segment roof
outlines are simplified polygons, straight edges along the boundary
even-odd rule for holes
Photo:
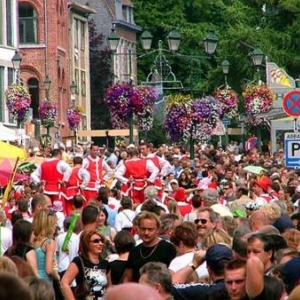
[[[88,6],[73,2],[69,2],[71,3],[68,3],[68,7],[72,9],[74,11],[84,15],[95,14],[96,12],[97,11],[93,9]]]
[[[133,3],[129,0],[122,0],[122,5],[125,6],[134,7]]]

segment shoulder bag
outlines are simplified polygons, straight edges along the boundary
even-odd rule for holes
[[[74,286],[73,292],[74,296],[76,299],[83,298],[89,295],[90,293],[90,287],[85,273],[84,264],[82,258],[79,256],[78,256],[80,260],[81,264],[82,271],[83,273],[83,281],[80,283],[75,282],[77,284],[75,288]]]

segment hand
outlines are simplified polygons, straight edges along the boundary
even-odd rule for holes
[[[200,266],[203,262],[205,258],[206,251],[202,250],[201,250],[194,252],[193,263],[193,264],[196,268]]]

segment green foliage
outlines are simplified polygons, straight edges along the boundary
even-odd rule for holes
[[[153,47],[156,47],[159,39],[165,41],[168,33],[175,26],[182,36],[179,52],[184,54],[204,56],[202,41],[210,29],[214,29],[219,39],[217,51],[212,59],[192,59],[168,56],[169,62],[178,80],[182,81],[187,90],[191,88],[198,94],[209,93],[225,82],[220,65],[225,58],[230,61],[230,72],[228,76],[228,84],[238,92],[240,92],[245,82],[253,80],[256,71],[253,66],[248,54],[255,48],[261,48],[270,61],[274,61],[281,67],[285,68],[288,73],[295,78],[299,76],[300,62],[299,50],[300,38],[300,0],[294,0],[177,0],[158,0],[154,1],[144,0],[132,0],[135,7],[135,19],[137,24],[143,28],[150,30],[154,36]],[[144,80],[149,72],[149,67],[155,56],[148,55],[139,60],[139,78]],[[165,42],[163,47],[168,48]]]
[[[104,102],[104,97],[106,89],[112,82],[113,75],[111,71],[111,59],[112,55],[111,51],[103,47],[103,40],[104,36],[96,31],[96,27],[94,21],[90,19],[89,25],[90,43],[90,70],[91,78],[90,76],[91,84],[91,129],[103,129],[110,128],[109,110]]]

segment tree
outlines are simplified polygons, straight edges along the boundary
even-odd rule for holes
[[[95,23],[92,19],[89,23],[90,43],[90,63],[91,85],[91,129],[103,129],[110,128],[110,116],[109,111],[104,101],[105,92],[108,86],[112,84],[113,78],[113,74],[111,68],[111,62],[112,55],[111,51],[106,48],[103,48],[103,40],[105,37],[101,34],[97,33]]]

